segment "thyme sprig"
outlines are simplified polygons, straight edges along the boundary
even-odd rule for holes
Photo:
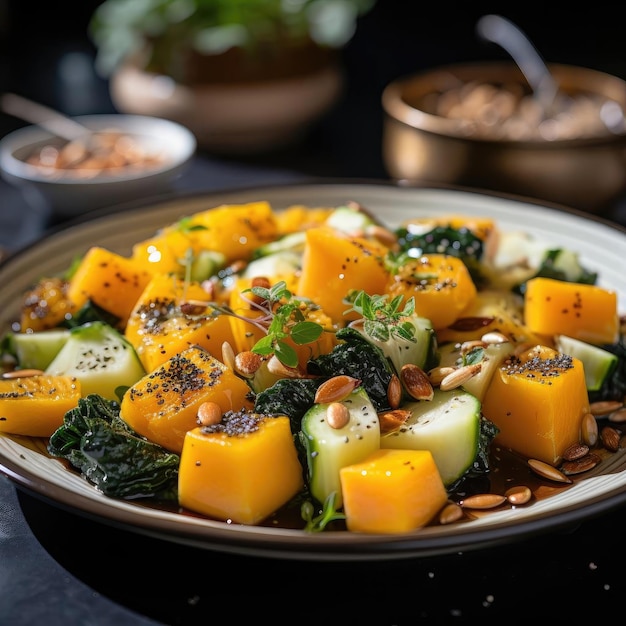
[[[363,291],[358,291],[352,299],[352,307],[343,313],[345,314],[356,312],[362,316],[363,329],[366,334],[378,341],[385,342],[395,337],[408,341],[415,342],[416,329],[414,325],[405,319],[415,314],[415,301],[412,296],[402,305],[404,297],[400,295],[390,300],[388,295],[369,295]]]

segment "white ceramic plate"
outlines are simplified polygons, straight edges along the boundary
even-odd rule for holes
[[[285,558],[321,560],[397,559],[470,550],[568,526],[621,504],[626,500],[626,457],[620,451],[601,464],[602,469],[576,481],[574,485],[523,507],[493,512],[464,523],[430,527],[401,535],[369,535],[336,531],[311,534],[296,530],[228,524],[154,509],[134,503],[107,498],[83,479],[46,455],[44,445],[34,446],[24,439],[0,436],[0,470],[23,489],[76,512],[112,524],[172,541],[213,550]],[[192,213],[222,204],[266,200],[277,210],[294,203],[315,206],[335,206],[356,199],[391,226],[410,216],[451,213],[493,217],[503,230],[524,230],[544,240],[579,252],[586,268],[599,272],[601,285],[618,290],[620,310],[626,310],[626,274],[623,270],[623,251],[626,245],[626,231],[583,214],[512,199],[460,190],[403,188],[380,183],[345,183],[337,182],[235,190],[205,195],[165,199],[158,204],[102,215],[52,234],[0,264],[0,328],[18,317],[20,298],[26,288],[40,277],[65,269],[76,256],[97,244],[127,255],[133,243],[151,235],[160,227]]]

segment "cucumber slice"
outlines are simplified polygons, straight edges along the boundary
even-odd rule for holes
[[[288,250],[286,250],[261,257],[250,262],[242,274],[243,278],[253,278],[259,276],[264,276],[269,278],[283,276],[289,276],[293,274],[301,268],[302,258],[301,254]]]
[[[300,441],[306,452],[308,465],[309,489],[312,496],[322,504],[332,492],[336,492],[335,504],[338,509],[342,506],[343,500],[341,493],[340,472],[341,468],[361,461],[380,447],[380,427],[377,412],[364,389],[360,387],[353,391],[341,403],[349,409],[349,421],[343,428],[334,428],[329,425],[326,419],[329,403],[319,403],[310,408],[303,417],[299,434]]]
[[[595,391],[600,390],[604,383],[612,374],[617,366],[618,360],[618,356],[598,346],[564,335],[557,335],[554,340],[556,349],[562,353],[579,359],[583,364],[585,375],[586,386],[588,391]]]
[[[190,280],[200,282],[208,279],[218,273],[226,264],[226,257],[221,253],[209,250],[201,250],[193,260],[191,265]]]
[[[276,240],[267,243],[255,250],[253,254],[253,261],[266,256],[286,252],[294,253],[301,255],[304,249],[306,240],[306,232],[304,230],[287,234]]]
[[[30,333],[11,333],[7,335],[7,342],[10,352],[14,354],[20,369],[32,369],[45,370],[63,347],[70,335],[70,329],[56,329]]]
[[[80,380],[82,395],[96,394],[108,400],[120,400],[116,389],[130,387],[146,374],[133,346],[118,332],[112,327],[102,322],[93,322],[71,329],[69,338],[53,360],[45,370],[46,374],[73,376]]]
[[[475,396],[461,389],[446,391],[435,389],[433,400],[408,403],[400,408],[411,411],[411,415],[400,429],[383,434],[380,440],[380,448],[430,450],[432,454],[444,484],[449,487],[461,478],[472,466],[479,451],[480,435],[481,403]]]
[[[334,209],[327,218],[325,224],[341,232],[352,233],[356,231],[365,231],[368,226],[376,225],[375,220],[366,212],[359,209],[348,206],[339,206]]]
[[[403,319],[410,322],[415,328],[414,342],[397,336],[391,336],[385,341],[365,333],[363,325],[357,324],[350,326],[359,332],[372,344],[378,347],[390,361],[398,374],[401,370],[403,365],[409,363],[415,364],[425,370],[432,368],[438,362],[436,334],[429,319],[413,315]]]
[[[467,381],[461,385],[462,389],[473,395],[481,402],[484,398],[495,372],[508,357],[513,354],[515,347],[511,342],[502,342],[504,343],[491,344],[482,349],[481,368],[479,372]],[[440,358],[439,365],[443,367],[447,366],[456,367],[462,365],[462,359],[460,351],[460,344],[456,343],[448,343],[440,346],[439,351]]]

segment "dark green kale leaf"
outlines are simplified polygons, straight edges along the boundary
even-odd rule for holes
[[[336,337],[342,341],[336,345],[330,353],[314,358],[308,362],[307,367],[309,373],[328,378],[340,375],[346,375],[360,380],[377,411],[385,410],[390,408],[387,396],[388,387],[393,374],[393,370],[381,349],[369,342],[364,335],[353,329],[346,327],[337,331]]]
[[[120,328],[120,318],[107,311],[89,300],[79,310],[61,324],[63,327],[72,328],[84,325],[88,323],[101,321],[115,328]]]
[[[256,395],[255,402],[255,412],[266,415],[284,415],[290,418],[291,431],[295,434],[300,431],[302,418],[309,408],[313,405],[316,391],[324,379],[286,379],[280,379],[271,387],[264,390]]]
[[[176,500],[180,457],[143,438],[133,431],[119,416],[119,404],[93,394],[79,400],[78,406],[66,413],[63,424],[50,437],[48,450],[51,455],[65,459],[87,479],[108,496],[127,499],[151,498],[157,500]]]

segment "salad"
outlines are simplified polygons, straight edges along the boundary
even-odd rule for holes
[[[614,291],[597,286],[597,276],[582,266],[575,251],[551,248],[523,233],[503,233],[492,219],[448,215],[414,218],[391,230],[355,202],[336,207],[291,206],[280,213],[264,202],[214,207],[166,225],[124,256],[94,245],[62,275],[42,277],[23,297],[21,317],[2,339],[3,373],[0,383],[0,432],[45,439],[48,454],[66,464],[109,497],[140,501],[232,523],[294,527],[310,532],[332,529],[382,533],[407,532],[432,524],[466,521],[480,510],[533,504],[535,480],[566,489],[579,475],[601,466],[605,456],[619,452],[625,390],[623,328]],[[510,464],[524,471],[507,475]]]

